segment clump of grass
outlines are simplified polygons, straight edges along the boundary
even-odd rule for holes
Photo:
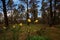
[[[29,40],[51,40],[47,37],[39,36],[30,36],[26,39]]]
[[[3,30],[3,40],[6,40],[6,34],[7,30],[6,32],[6,27],[3,27],[2,32]]]
[[[16,24],[15,26],[14,24],[12,29],[13,35],[13,40],[18,40],[19,39],[20,27],[20,26]]]

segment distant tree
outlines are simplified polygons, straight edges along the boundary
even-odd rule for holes
[[[54,5],[53,3],[54,7],[54,11],[53,16],[54,14],[53,19],[53,24],[56,24],[56,0],[54,0]]]
[[[8,4],[7,8],[8,6],[8,8],[11,12],[11,25],[13,21],[13,19],[12,21],[13,17],[13,11],[12,13],[13,9],[13,4],[14,4],[13,0],[8,0],[7,6]]]
[[[27,13],[26,11],[27,15],[26,17],[28,18],[26,20],[30,19],[29,18],[28,7],[28,0],[19,0],[21,1],[25,4],[27,5]],[[27,21],[28,26],[29,24],[29,22]]]
[[[40,10],[42,12],[42,20],[43,20],[43,23],[47,23],[48,22],[48,15],[49,13],[47,13],[48,11],[47,10],[49,10],[48,8],[46,8],[48,5],[47,5],[49,3],[45,2],[45,0],[42,0],[42,3],[41,4],[42,4],[42,6]],[[46,9],[48,9],[46,10]],[[47,12],[46,11],[47,11]]]
[[[13,13],[14,24],[15,23],[17,23],[17,20],[19,16],[19,12],[18,9],[14,8]]]
[[[2,15],[4,14],[0,13],[0,17],[4,16]]]
[[[3,15],[4,14],[0,13],[0,20],[1,24],[3,20]]]
[[[19,3],[18,8],[19,13],[21,13],[25,11],[25,9],[24,5],[20,4]]]
[[[56,13],[57,17],[55,18],[58,18],[57,21],[58,24],[60,24],[60,2],[59,4],[60,0],[55,0],[56,2],[55,1],[56,9]]]
[[[35,0],[30,0],[29,4],[30,4],[31,9],[30,10],[32,11],[30,11],[33,15],[34,22],[37,18],[38,16],[38,10],[39,4],[38,6],[39,1]]]
[[[59,6],[58,6],[59,5],[59,1],[58,0],[49,0],[45,2],[42,1],[42,7],[41,10],[43,14],[42,14],[42,17],[46,18],[47,17],[47,19],[44,20],[43,18],[44,21],[48,19],[48,22],[49,24],[51,26],[51,25],[55,25],[55,24],[60,23],[58,21],[59,20]],[[49,5],[47,5],[48,3]],[[45,12],[43,12],[44,10]],[[46,5],[46,6],[43,6]],[[47,3],[45,4],[45,3]],[[53,3],[52,3],[53,2]],[[50,4],[49,3],[50,3]]]

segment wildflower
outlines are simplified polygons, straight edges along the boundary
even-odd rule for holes
[[[28,18],[28,22],[31,22],[30,18],[29,20]]]
[[[6,27],[3,27],[3,29],[6,29]]]
[[[14,28],[17,26],[13,25],[13,29]]]
[[[22,26],[22,23],[18,24],[21,26]]]
[[[36,24],[38,21],[39,20],[35,20]]]

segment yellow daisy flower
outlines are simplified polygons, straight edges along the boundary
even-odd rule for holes
[[[17,26],[13,25],[13,29],[14,28]]]
[[[29,20],[28,18],[28,22],[31,22],[30,18]]]
[[[18,25],[22,26],[24,24],[21,23]]]
[[[38,21],[39,20],[35,20],[36,24]]]
[[[3,29],[6,29],[6,27],[3,27]]]

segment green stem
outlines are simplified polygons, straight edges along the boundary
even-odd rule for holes
[[[13,40],[19,40],[19,31],[20,33],[19,29],[20,31],[20,27],[18,30],[13,29]]]
[[[6,40],[6,30],[2,30],[4,31],[3,38],[4,36],[4,40]]]

